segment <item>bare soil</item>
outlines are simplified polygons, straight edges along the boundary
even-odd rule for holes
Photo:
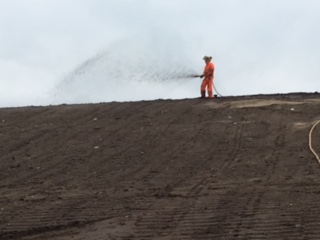
[[[309,149],[309,132],[314,123],[320,119],[320,94],[294,93],[288,94],[245,96],[217,98],[212,100],[194,99],[145,101],[137,102],[10,108],[0,108],[0,239],[49,240],[154,239],[158,240],[177,239],[250,239],[255,240],[266,239],[320,239],[320,165]],[[320,154],[320,127],[313,131],[313,147]]]

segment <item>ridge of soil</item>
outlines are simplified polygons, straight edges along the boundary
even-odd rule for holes
[[[309,148],[308,135],[313,124],[320,119],[320,95],[316,93],[292,93],[288,94],[259,95],[216,98],[212,100],[200,99],[163,100],[132,102],[9,108],[0,108],[0,239],[48,240],[150,239],[164,240],[171,239],[320,239],[320,166]],[[313,133],[313,148],[320,154],[320,129],[316,128]]]

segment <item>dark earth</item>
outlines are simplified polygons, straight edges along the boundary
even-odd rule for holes
[[[320,93],[292,93],[285,94],[220,97],[212,100],[204,99],[164,100],[133,102],[6,108],[0,109],[0,239],[49,240],[154,239],[158,240],[179,239],[228,239],[259,240],[290,239],[299,240],[320,239],[320,165],[309,148],[309,131],[320,118]],[[312,134],[312,146],[320,154],[320,125]]]

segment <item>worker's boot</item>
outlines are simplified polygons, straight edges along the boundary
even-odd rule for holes
[[[214,92],[209,91],[208,94],[210,99],[214,98],[213,93]]]
[[[205,98],[205,91],[201,91],[201,98]]]

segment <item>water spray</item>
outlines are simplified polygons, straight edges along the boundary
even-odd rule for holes
[[[157,40],[151,39],[144,40],[138,39],[130,39],[130,41],[120,41],[115,43],[82,63],[56,86],[54,96],[59,102],[78,103],[104,102],[113,101],[130,101],[149,100],[163,98],[172,99],[185,98],[198,92],[195,87],[191,87],[192,83],[187,83],[188,79],[199,77],[194,70],[190,68],[185,54],[187,49],[180,49],[175,46],[171,46],[170,41],[163,44],[158,37]],[[185,89],[180,88],[181,84],[185,84]]]

